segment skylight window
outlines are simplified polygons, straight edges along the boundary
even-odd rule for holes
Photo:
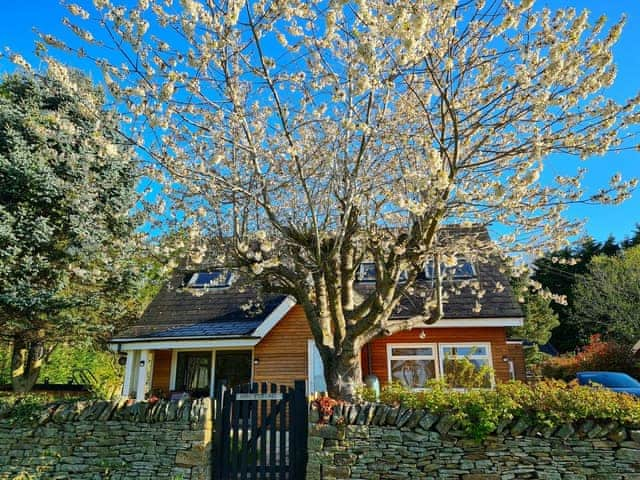
[[[231,285],[233,278],[233,272],[229,269],[218,269],[207,272],[198,272],[193,274],[187,283],[187,287],[192,288],[223,288],[228,287]]]
[[[374,262],[362,262],[359,267],[357,277],[358,281],[365,282],[376,282],[376,270]],[[408,278],[408,273],[404,270],[400,272],[399,281],[401,283],[406,282]]]
[[[472,263],[468,260],[464,258],[457,258],[457,265],[452,267],[446,267],[444,263],[442,263],[440,268],[443,278],[456,279],[467,279],[476,277],[476,272]],[[435,274],[433,260],[430,260],[425,267],[425,275],[427,279],[433,279]]]
[[[376,282],[376,270],[374,262],[362,262],[359,267],[358,274],[358,280],[365,282]]]

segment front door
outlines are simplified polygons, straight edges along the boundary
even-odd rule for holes
[[[234,387],[238,385],[246,384],[251,381],[252,367],[252,352],[249,350],[218,350],[215,354],[215,388],[218,389],[222,380],[226,381],[227,387]]]

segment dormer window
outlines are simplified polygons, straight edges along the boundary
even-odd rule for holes
[[[443,278],[457,280],[468,279],[476,277],[476,273],[475,268],[471,262],[464,258],[457,258],[457,265],[452,267],[448,267],[442,262],[440,268]],[[425,277],[430,280],[434,279],[435,272],[434,271],[434,265],[433,260],[430,260],[425,267]]]
[[[192,275],[187,284],[187,288],[225,288],[230,286],[233,280],[233,271],[229,269],[217,269],[207,272],[197,272]]]
[[[376,282],[376,268],[374,262],[362,262],[359,266],[358,272],[357,279],[362,282]]]

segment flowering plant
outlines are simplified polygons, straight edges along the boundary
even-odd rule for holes
[[[328,423],[330,418],[333,413],[334,409],[338,402],[330,397],[328,396],[324,396],[317,399],[313,402],[317,408],[319,412],[320,416],[319,423]]]

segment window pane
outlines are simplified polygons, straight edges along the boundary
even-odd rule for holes
[[[399,348],[395,347],[392,350],[392,356],[433,356],[433,349],[430,347],[403,347]]]
[[[486,375],[480,376],[478,374],[479,370],[484,366],[488,366],[488,360],[474,360],[446,358],[443,361],[443,372],[446,383],[450,386],[456,388],[472,388],[483,387],[487,388],[491,387],[491,375],[488,371]]]
[[[406,360],[399,360],[393,359],[390,361],[391,369],[391,381],[397,381],[410,388],[420,388],[424,387],[427,381],[435,378],[435,361],[426,359]]]
[[[450,346],[446,347],[443,347],[442,350],[443,355],[448,356],[452,355],[455,356],[484,356],[488,355],[486,346]]]
[[[459,259],[458,264],[455,268],[454,275],[455,278],[470,278],[475,276],[475,271],[472,264],[468,261],[463,259]]]
[[[441,275],[445,278],[451,279],[452,278],[456,279],[465,278],[472,278],[476,276],[475,270],[472,263],[470,261],[463,259],[458,259],[457,265],[452,267],[448,267],[443,263],[441,263],[440,268]],[[433,260],[430,260],[425,267],[425,277],[429,279],[434,279],[434,265]]]
[[[359,276],[359,280],[364,281],[375,281],[376,277],[375,264],[372,262],[364,262],[360,264]]]
[[[322,360],[319,351],[314,343],[312,343],[311,370],[311,385],[310,385],[312,392],[326,392],[327,390],[326,382],[324,374],[324,368]]]
[[[202,395],[209,395],[211,371],[211,352],[179,352],[177,360],[176,382],[175,386],[176,390],[188,392],[195,396]]]
[[[194,274],[190,280],[188,286],[193,287],[225,287],[230,285],[231,283],[233,272],[228,269],[219,269],[208,272],[199,272]]]

